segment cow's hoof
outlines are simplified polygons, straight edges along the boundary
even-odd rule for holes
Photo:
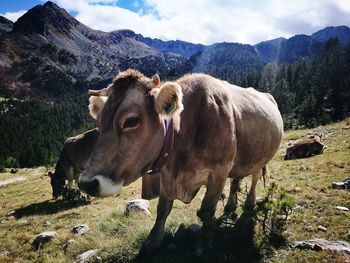
[[[203,224],[203,226],[207,227],[208,226],[212,226],[215,222],[214,217],[212,212],[211,212],[200,210],[197,211],[197,216],[199,217]]]

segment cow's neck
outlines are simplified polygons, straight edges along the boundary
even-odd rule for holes
[[[146,173],[151,174],[152,174],[160,172],[160,171],[167,161],[172,151],[173,146],[174,142],[174,127],[173,118],[169,118],[171,119],[165,120],[165,125],[166,129],[165,130],[165,134],[162,148],[161,149],[160,153],[153,163],[150,170]]]

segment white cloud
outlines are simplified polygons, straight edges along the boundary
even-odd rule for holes
[[[19,10],[21,11],[13,12],[7,12],[3,14],[0,14],[2,16],[12,21],[12,22],[16,22],[18,18],[22,16],[23,14],[27,12],[27,10]]]
[[[260,41],[282,36],[286,38],[299,33],[310,34],[328,25],[350,25],[350,0],[322,0],[314,1],[296,0],[292,1],[274,0],[243,0],[193,0],[189,1],[169,0],[148,0],[138,1],[141,11],[135,12],[118,7],[115,0],[56,0],[60,6],[76,13],[76,18],[83,23],[95,29],[106,31],[121,29],[130,29],[145,36],[160,38],[165,40],[174,39],[179,39],[196,43],[203,43],[207,44],[224,41],[255,44]]]

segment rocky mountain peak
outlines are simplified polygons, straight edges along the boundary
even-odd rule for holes
[[[42,5],[38,5],[29,10],[28,12],[18,19],[14,25],[13,30],[17,32],[26,33],[36,33],[44,35],[54,31],[62,33],[68,33],[71,28],[79,24],[79,23],[76,19],[69,15],[66,11],[50,1],[49,1]]]
[[[56,4],[51,1],[47,1],[43,6],[45,7],[52,8],[60,9],[60,7],[56,5]]]

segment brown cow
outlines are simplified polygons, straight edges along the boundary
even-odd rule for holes
[[[283,122],[276,103],[271,95],[259,92],[251,88],[244,89],[204,74],[194,74],[186,75],[175,82],[160,83],[159,77],[154,76],[152,81],[134,69],[119,74],[108,89],[103,92],[109,96],[99,116],[100,136],[86,168],[79,178],[79,188],[94,196],[108,196],[119,192],[123,186],[130,184],[149,171],[166,143],[167,134],[174,132],[174,143],[170,156],[161,170],[160,194],[156,222],[143,248],[150,249],[159,246],[163,237],[166,219],[170,212],[175,198],[189,204],[203,184],[207,189],[198,214],[205,223],[214,216],[215,210],[227,178],[232,178],[231,190],[225,210],[230,213],[236,206],[237,182],[246,176],[253,175],[253,181],[260,177],[261,170],[272,158],[279,147],[283,132]],[[246,202],[252,205],[255,201],[255,183],[253,183]],[[173,121],[174,131],[170,128]]]
[[[54,173],[49,172],[48,174],[51,178],[51,184],[53,192],[53,197],[56,198],[62,194],[62,190],[67,180],[69,188],[72,188],[73,181],[78,182],[79,175],[84,169],[86,165],[91,153],[93,149],[96,144],[98,138],[99,132],[98,128],[94,128],[94,129],[87,131],[82,134],[76,136],[68,138],[65,142],[60,154],[59,158],[56,164]]]
[[[93,149],[97,141],[99,133],[98,128],[93,129],[85,132],[76,136],[68,138],[65,142],[60,153],[59,159],[56,164],[55,171],[54,173],[49,172],[48,175],[51,179],[50,183],[52,187],[53,193],[53,197],[56,198],[61,195],[64,186],[67,180],[69,188],[72,188],[73,181],[78,182],[78,179],[81,172],[85,167]],[[100,97],[90,96],[90,103],[89,107],[90,111],[90,115],[94,118],[96,118],[98,113],[102,108],[106,98],[102,96]]]

